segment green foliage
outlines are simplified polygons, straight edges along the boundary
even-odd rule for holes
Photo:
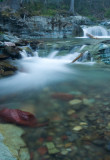
[[[56,15],[57,11],[52,9],[48,9],[43,11],[42,10],[42,15],[52,16]]]
[[[33,16],[38,15],[53,16],[57,13],[56,6],[52,4],[51,6],[45,6],[43,3],[39,2],[31,2],[27,4],[26,3],[25,8],[21,9],[20,12],[22,13],[26,12],[25,13],[27,12]]]
[[[69,10],[69,9],[68,5],[63,4],[61,8],[65,10]]]
[[[35,3],[37,2],[31,3],[31,2],[25,5],[25,10],[32,11],[38,10],[42,9],[43,5],[42,3]]]
[[[105,14],[104,14],[106,18],[110,18],[110,8],[107,10],[106,10]]]
[[[10,17],[11,13],[11,10],[10,9],[6,9],[1,12],[2,16]]]
[[[93,22],[97,21],[97,18],[95,16],[89,15],[91,16],[87,16],[90,20],[95,21]]]
[[[2,31],[0,31],[0,35],[3,35],[5,33]]]
[[[38,16],[42,15],[46,16],[46,15],[50,16],[54,16],[56,14],[68,15],[69,13],[70,4],[71,0],[46,0],[48,1],[42,0],[23,0],[22,7],[20,7],[20,11],[17,11],[18,15],[16,16],[18,16],[25,13],[26,14],[31,16],[40,15]],[[97,18],[100,19],[105,18],[103,17],[110,18],[110,0],[79,0],[75,0],[75,11],[76,15],[77,13],[83,16],[88,16],[91,20],[95,21]],[[1,3],[0,6],[4,7],[2,9],[7,7],[12,8],[11,5],[12,4],[7,2],[15,1],[17,0],[0,0]],[[8,12],[7,11],[3,13],[4,15],[8,16]],[[21,1],[19,0],[18,0],[19,2]],[[100,3],[98,2],[100,1]],[[4,3],[5,2],[7,3]],[[103,2],[105,3],[102,3]]]

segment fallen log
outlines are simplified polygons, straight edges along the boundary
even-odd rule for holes
[[[92,39],[100,39],[88,33],[85,35]]]
[[[80,53],[80,55],[74,59],[71,63],[72,63],[76,62],[79,58],[83,56],[83,53]]]

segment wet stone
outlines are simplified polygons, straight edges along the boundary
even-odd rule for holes
[[[55,146],[53,142],[48,142],[47,144],[46,142],[46,147],[49,149],[55,148]]]
[[[76,126],[71,130],[77,131],[81,131],[83,128],[80,126]]]
[[[82,100],[76,99],[69,101],[69,105],[74,105],[83,103],[82,102]]]
[[[109,122],[106,128],[109,129],[110,129],[110,122]]]
[[[105,145],[105,149],[110,152],[110,143],[109,141],[107,145]]]
[[[65,149],[69,152],[71,152],[73,150],[70,148]]]
[[[110,105],[110,103],[108,102],[103,102],[104,105]]]
[[[66,135],[69,136],[73,135],[72,134],[72,132],[70,131],[66,131]]]
[[[45,147],[41,147],[38,149],[38,153],[41,155],[43,155],[47,153],[47,148]]]
[[[48,136],[47,139],[47,141],[52,141],[53,139],[53,137],[52,136]]]
[[[110,160],[110,155],[105,155],[104,160]]]
[[[65,144],[65,147],[67,148],[72,146],[72,143],[69,143]]]
[[[72,107],[75,111],[79,111],[85,108],[87,108],[87,106],[83,104],[75,104],[77,105],[73,105]]]
[[[88,124],[85,122],[80,122],[81,127],[82,126],[86,126]]]
[[[70,136],[68,136],[68,140],[71,142],[72,142],[78,139],[78,135],[77,134],[73,134]]]
[[[69,138],[65,135],[64,135],[60,138],[64,141],[68,139]]]
[[[86,106],[91,106],[93,102],[94,104],[95,100],[96,99],[85,99],[87,98],[83,99],[83,104],[88,105]]]
[[[64,160],[68,160],[68,159],[65,158],[64,156],[65,155],[60,154],[56,154],[55,157],[56,159],[54,160],[63,160],[65,159],[64,158],[66,159]]]
[[[95,140],[93,141],[92,142],[92,143],[98,146],[104,146],[105,142],[104,140]]]
[[[57,144],[58,149],[59,148],[62,148],[63,146],[63,144]]]
[[[59,150],[57,148],[53,148],[48,150],[49,154],[54,154],[59,153]]]
[[[70,94],[80,96],[78,95],[82,95],[83,94],[79,91],[72,91],[68,93]]]
[[[73,110],[70,110],[66,113],[69,115],[71,115],[75,113],[77,111]]]
[[[64,148],[61,152],[62,155],[67,155],[68,153],[69,152],[65,149]]]
[[[50,142],[46,143],[46,146],[48,150],[49,154],[55,154],[59,152],[59,151],[55,146],[53,142]]]

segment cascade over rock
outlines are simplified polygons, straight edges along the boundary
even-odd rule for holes
[[[88,34],[95,36],[103,36],[107,37],[108,36],[108,32],[107,29],[103,28],[105,27],[99,26],[93,26],[91,27],[84,27],[83,29],[84,33],[84,37],[87,37],[87,33]]]

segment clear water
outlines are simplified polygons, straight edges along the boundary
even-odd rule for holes
[[[110,144],[110,115],[109,117],[110,109],[110,97],[109,99],[110,91],[109,87],[110,81],[110,67],[97,64],[93,62],[89,62],[85,63],[77,62],[73,64],[70,62],[75,58],[75,54],[71,53],[67,55],[58,57],[56,51],[53,55],[53,51],[51,54],[49,52],[49,57],[25,57],[21,60],[17,61],[19,68],[19,72],[14,76],[6,78],[0,80],[0,107],[3,108],[7,107],[10,108],[16,108],[24,110],[30,112],[34,113],[40,122],[47,122],[48,120],[49,125],[45,127],[37,128],[33,128],[23,127],[27,133],[24,138],[26,142],[30,152],[33,160],[98,160],[110,160],[110,152],[109,148]],[[70,100],[66,100],[65,98],[58,97],[57,93],[64,93],[73,95],[73,100],[78,101],[75,105],[70,105]],[[52,142],[57,150],[55,154],[51,154],[49,150],[41,153],[42,148],[47,148],[47,142]],[[81,128],[78,130],[74,130],[77,126]],[[56,99],[53,95],[57,94]],[[36,55],[40,53],[38,51]]]

